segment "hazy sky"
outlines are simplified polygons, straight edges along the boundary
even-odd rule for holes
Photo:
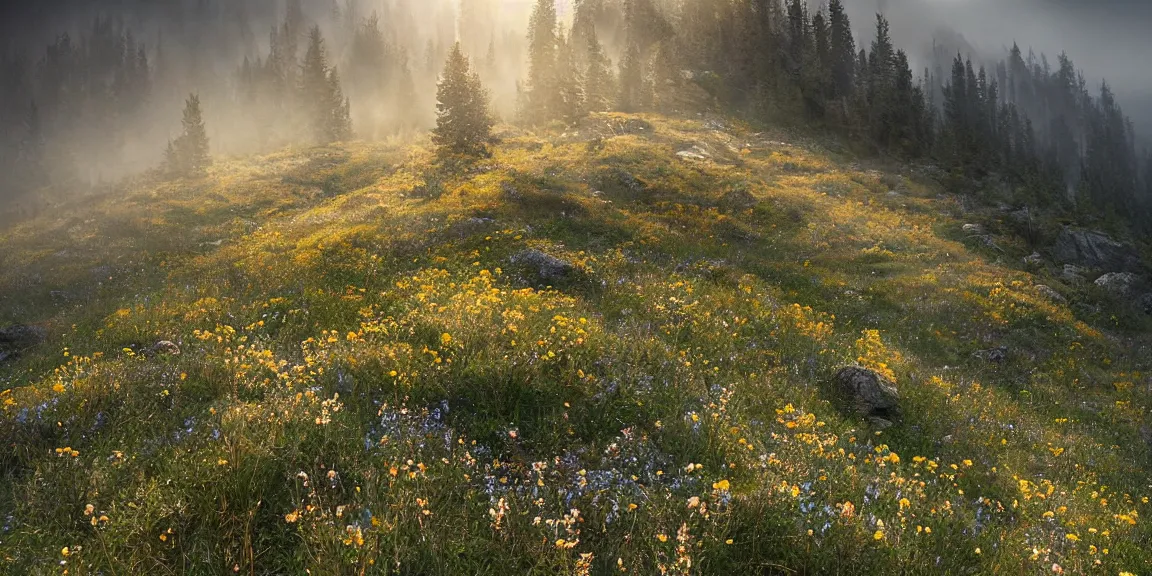
[[[1103,78],[1114,88],[1126,113],[1136,121],[1146,136],[1152,132],[1152,0],[844,0],[862,39],[871,39],[874,13],[882,10],[891,22],[895,42],[906,50],[915,63],[925,53],[935,31],[943,27],[955,30],[984,55],[1000,57],[1003,49],[1017,42],[1026,53],[1029,48],[1048,54],[1051,62],[1062,51],[1067,52],[1095,89]]]
[[[1016,41],[1026,50],[1030,47],[1048,54],[1052,60],[1062,51],[1066,51],[1095,87],[1104,77],[1113,85],[1127,113],[1139,122],[1145,133],[1152,133],[1152,9],[1152,0],[844,0],[863,43],[871,39],[874,12],[883,11],[890,19],[897,44],[905,49],[917,67],[922,65],[934,32],[943,26],[961,33],[974,47],[987,56],[999,57],[1004,49]],[[89,8],[100,5],[112,13],[150,4],[150,0],[0,0],[0,49],[4,48],[4,37],[11,38],[27,31],[28,14],[53,19],[77,6]],[[534,0],[499,0],[506,14],[519,14]],[[561,12],[569,10],[573,0],[557,0]],[[809,0],[814,6],[825,0]],[[404,0],[422,4],[426,0]],[[309,2],[325,2],[329,0],[305,0]]]

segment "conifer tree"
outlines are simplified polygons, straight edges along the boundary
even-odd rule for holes
[[[587,49],[587,68],[584,74],[584,90],[587,110],[592,112],[608,110],[611,105],[612,84],[613,80],[609,67],[609,62],[596,35],[594,27],[590,31],[586,33]]]
[[[301,100],[306,110],[308,126],[313,140],[318,143],[326,143],[346,139],[351,135],[351,128],[348,101],[342,93],[338,74],[335,69],[329,66],[322,36],[318,26],[314,26],[310,32],[308,48],[303,61],[300,78],[300,88]]]
[[[165,156],[165,167],[168,173],[174,176],[200,176],[211,163],[209,148],[209,141],[202,116],[199,95],[191,94],[186,101],[182,122],[182,133],[173,141],[169,141]]]
[[[830,0],[828,7],[829,15],[829,31],[830,65],[834,89],[832,94],[836,98],[844,98],[851,94],[854,84],[854,73],[856,65],[855,43],[852,35],[851,26],[841,0]]]
[[[432,134],[432,140],[442,154],[482,155],[486,153],[493,123],[489,109],[488,96],[478,75],[470,69],[468,58],[462,53],[460,45],[456,42],[449,55],[437,89],[437,122]]]
[[[559,49],[556,72],[558,114],[566,122],[570,124],[574,123],[586,115],[586,100],[584,75],[578,66],[576,52],[574,44],[575,37],[564,38],[563,34],[558,38]]]
[[[554,0],[537,0],[531,15],[528,32],[529,52],[529,75],[524,95],[526,99],[523,108],[529,122],[542,122],[554,118],[558,112],[557,59],[557,18]]]

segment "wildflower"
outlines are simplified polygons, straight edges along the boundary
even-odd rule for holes
[[[91,504],[87,504],[85,507],[84,515],[87,516],[91,516],[94,512],[94,506]]]
[[[63,547],[61,550],[61,555],[65,557],[66,557],[70,556],[71,552],[69,548],[70,547]]]
[[[730,489],[730,483],[727,479],[723,479],[719,481],[712,484],[714,490],[727,491]]]
[[[666,534],[661,533],[656,535],[656,537],[661,543],[667,542],[668,538]]]
[[[452,341],[452,336],[448,333],[443,333],[441,336],[441,344],[445,346],[449,345]]]
[[[1057,563],[1053,563],[1051,567],[1051,571],[1056,574],[1063,574],[1064,571],[1062,567]]]
[[[1075,534],[1070,533],[1065,535],[1066,539],[1072,542],[1076,542],[1079,541],[1079,537]]]
[[[700,503],[700,497],[694,496],[688,499],[688,508],[696,508]]]
[[[899,507],[902,509],[910,507],[910,501],[906,498],[901,498],[899,502]]]
[[[358,527],[348,526],[346,528],[347,537],[343,541],[345,545],[360,547],[364,545],[364,541],[362,529]]]
[[[878,541],[883,539],[884,537],[884,532],[881,530],[876,530],[873,536],[874,540]]]
[[[298,520],[299,516],[298,512],[295,510],[285,515],[285,521],[288,523],[294,523]]]
[[[846,501],[841,508],[841,515],[846,518],[850,518],[854,515],[855,507],[852,502]]]
[[[734,540],[732,539],[728,539],[724,541],[726,545],[732,545],[734,542]]]

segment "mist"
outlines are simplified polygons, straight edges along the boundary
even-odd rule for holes
[[[309,106],[298,93],[299,73],[313,26],[322,34],[325,62],[337,89],[329,96],[346,104],[354,139],[385,140],[422,134],[435,123],[435,83],[449,49],[458,40],[490,94],[494,115],[503,120],[514,120],[527,72],[527,28],[533,0],[43,0],[4,3],[0,18],[0,165],[17,166],[0,186],[0,195],[36,201],[95,188],[160,166],[167,143],[181,132],[181,110],[189,94],[199,94],[212,154],[226,156],[267,152],[288,146],[324,143],[311,124]],[[1014,44],[1050,62],[1065,51],[1085,77],[1088,92],[1096,92],[1106,78],[1142,138],[1152,133],[1152,75],[1143,73],[1146,55],[1152,53],[1152,36],[1143,32],[1152,17],[1152,5],[1114,0],[1088,4],[1053,0],[853,0],[845,2],[859,47],[867,47],[874,34],[875,13],[882,12],[890,21],[894,44],[906,52],[914,72],[946,69],[957,52],[992,70]],[[595,28],[613,71],[624,53],[625,32],[618,3],[585,1],[600,7]],[[562,29],[571,26],[577,1],[558,0],[555,7]],[[28,149],[37,149],[42,161],[40,172],[23,174]],[[658,0],[652,2],[673,19],[682,2]],[[934,77],[936,92],[947,78]],[[810,2],[812,12],[824,5]]]
[[[1152,131],[1152,74],[1148,73],[1148,55],[1152,53],[1152,3],[1136,0],[1097,0],[1090,2],[1067,0],[856,0],[845,3],[859,39],[869,42],[874,35],[874,13],[881,12],[888,18],[895,43],[906,50],[915,71],[931,65],[933,41],[944,45],[954,57],[958,49],[975,61],[992,62],[1003,59],[1015,41],[1027,55],[1030,50],[1053,61],[1064,51],[1083,72],[1090,89],[1097,90],[1106,79],[1145,142]]]
[[[0,142],[15,165],[30,138],[42,147],[46,173],[34,176],[38,185],[72,190],[93,188],[158,166],[168,142],[181,131],[181,109],[190,93],[199,95],[213,155],[224,156],[265,152],[289,145],[317,143],[305,125],[305,106],[294,93],[312,27],[320,28],[327,65],[338,74],[340,91],[349,106],[354,138],[379,139],[422,133],[434,123],[436,77],[452,44],[459,40],[489,89],[495,114],[506,119],[515,113],[518,80],[523,76],[524,32],[532,2],[524,0],[426,0],[239,0],[230,2],[114,0],[99,1],[49,0],[5,4],[0,18]],[[266,82],[274,58],[281,77],[279,85]],[[462,11],[468,11],[469,27],[458,26]],[[3,188],[19,186],[12,177]]]

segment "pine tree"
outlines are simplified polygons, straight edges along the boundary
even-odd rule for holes
[[[587,114],[583,71],[579,69],[574,43],[576,38],[572,37],[565,39],[562,34],[558,40],[559,49],[556,72],[558,114],[566,123],[573,124]]]
[[[526,101],[523,106],[529,122],[542,122],[555,118],[558,112],[557,59],[557,18],[554,0],[537,0],[531,15],[528,34],[529,50],[529,74],[525,94]]]
[[[346,139],[351,135],[351,127],[348,101],[343,95],[336,70],[329,67],[324,42],[319,27],[315,25],[310,32],[309,45],[304,58],[300,75],[300,88],[301,100],[306,110],[308,126],[313,140],[318,143],[326,143]]]
[[[833,97],[838,98],[845,98],[851,94],[854,86],[854,73],[856,66],[856,58],[855,45],[849,20],[846,14],[841,0],[830,0],[828,8],[829,12],[829,35],[831,67],[833,86]]]
[[[352,135],[352,130],[350,106],[350,100],[343,96],[338,70],[333,66],[328,75],[328,91],[330,116],[327,122],[327,131],[326,136],[333,141],[339,141],[348,140]]]
[[[827,20],[822,11],[818,11],[812,19],[812,29],[814,56],[814,63],[818,71],[815,75],[819,78],[820,92],[823,97],[828,98],[832,96],[832,55]]]
[[[182,133],[173,141],[169,141],[165,156],[165,168],[170,175],[192,177],[202,175],[210,164],[209,141],[202,115],[199,96],[191,93],[186,101],[182,122]]]
[[[437,89],[437,122],[432,134],[432,140],[442,154],[485,155],[493,123],[489,110],[488,96],[478,75],[470,69],[468,58],[462,53],[460,45],[456,42],[450,53]]]
[[[584,75],[584,90],[587,110],[592,112],[608,110],[611,105],[612,84],[613,80],[609,67],[609,62],[596,35],[594,27],[592,27],[590,32],[586,33],[587,41],[587,68]]]

